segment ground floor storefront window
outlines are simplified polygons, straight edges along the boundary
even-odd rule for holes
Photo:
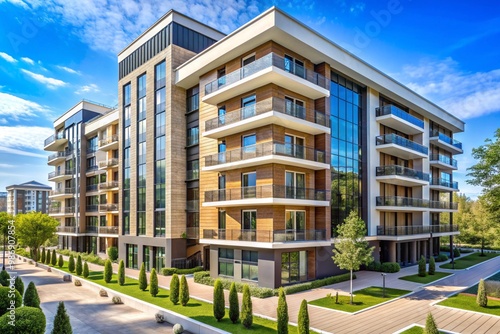
[[[307,251],[298,251],[292,252],[282,253],[281,258],[281,280],[282,284],[286,284],[298,282],[307,280]]]

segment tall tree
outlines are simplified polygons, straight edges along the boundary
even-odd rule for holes
[[[364,221],[358,217],[357,212],[351,211],[349,215],[342,224],[337,227],[337,239],[334,245],[333,254],[334,252],[333,259],[335,263],[340,269],[349,270],[350,272],[350,304],[353,304],[353,271],[359,270],[361,265],[368,264],[373,261],[372,254],[374,247],[369,247],[369,243],[365,240],[366,230]]]
[[[476,237],[478,238],[481,244],[481,256],[484,256],[484,248],[493,241],[494,241],[500,230],[498,222],[493,218],[493,214],[487,209],[487,205],[485,202],[487,200],[484,195],[480,197],[476,200],[472,206],[471,228]]]
[[[5,259],[6,255],[5,252],[7,241],[9,230],[9,228],[10,222],[14,220],[14,217],[6,212],[0,212],[0,233],[2,234],[3,240],[3,248],[4,250],[2,258],[2,270],[5,270]]]
[[[36,261],[38,251],[41,245],[55,234],[59,223],[56,219],[50,217],[46,214],[39,212],[29,212],[29,213],[17,215],[15,220],[16,230],[16,235],[18,238],[18,243],[29,247],[33,250],[35,259]]]

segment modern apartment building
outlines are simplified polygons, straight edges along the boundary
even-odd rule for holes
[[[54,189],[49,196],[52,202],[49,211],[49,215],[59,220],[60,224],[58,231],[60,248],[84,252],[105,252],[108,247],[118,246],[118,114],[118,110],[86,100],[82,100],[54,121],[54,134],[45,140],[44,150],[55,152],[48,157],[48,164],[54,167],[54,171],[48,175],[48,179],[55,184]]]
[[[49,198],[49,194],[52,188],[46,185],[40,183],[33,180],[25,183],[12,185],[6,187],[7,192],[6,201],[6,210],[9,214],[14,215],[35,211],[46,213],[48,212]]]
[[[0,192],[0,212],[7,212],[7,192]]]

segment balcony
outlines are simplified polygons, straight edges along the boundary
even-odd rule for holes
[[[313,110],[309,110],[297,104],[278,98],[269,98],[253,105],[242,108],[214,118],[210,119],[205,122],[205,131],[202,136],[215,139],[252,129],[269,124],[275,124],[299,131],[316,135],[323,133],[330,134],[329,120],[324,113]]]
[[[62,234],[68,234],[72,235],[77,233],[77,229],[76,226],[61,226],[57,227],[57,234],[61,235]]]
[[[419,134],[424,132],[424,121],[393,105],[387,105],[383,107],[376,108],[376,121],[384,125],[402,132],[411,135]]]
[[[386,183],[391,184],[411,187],[416,186],[423,186],[429,184],[430,177],[428,173],[423,173],[423,172],[401,166],[397,165],[389,165],[387,166],[382,166],[376,167],[376,177],[377,181]]]
[[[51,192],[49,196],[50,199],[55,200],[61,200],[66,198],[70,198],[74,197],[75,193],[75,188],[60,188],[62,189],[57,189]]]
[[[253,243],[266,243],[269,245],[259,245],[259,247],[266,248],[283,248],[303,246],[299,244],[315,245],[329,242],[326,238],[326,230],[317,230],[313,229],[299,230],[290,229],[286,230],[264,230],[226,229],[213,230],[204,228],[201,242],[210,244],[235,245],[248,242]]]
[[[199,239],[200,237],[199,232],[199,227],[187,227],[185,232],[187,240],[188,239]]]
[[[396,196],[376,196],[376,202],[377,210],[384,211],[401,211],[405,212],[420,211],[437,211],[450,212],[458,210],[458,203],[453,202],[439,201],[432,201],[427,199],[413,198],[404,197]]]
[[[459,232],[458,225],[441,224],[437,225],[417,226],[401,226],[391,227],[377,226],[377,236],[406,236],[421,235],[425,235],[436,234],[444,233],[451,234],[459,234],[455,232]]]
[[[65,137],[64,132],[61,132],[54,134],[47,138],[44,142],[44,150],[47,151],[60,151],[68,141]]]
[[[49,207],[48,210],[49,215],[58,214],[60,214],[63,210],[62,211],[62,207],[59,206],[55,206],[53,207]]]
[[[48,165],[53,165],[51,166],[57,165],[64,161],[65,161],[66,155],[64,151],[58,151],[58,152],[53,154],[48,157]]]
[[[431,130],[430,135],[429,142],[432,144],[452,153],[453,155],[458,154],[463,154],[462,143],[442,133],[437,130]]]
[[[87,166],[85,172],[87,176],[91,176],[97,174],[98,171],[100,173],[98,165],[93,165],[91,166]]]
[[[273,53],[270,53],[243,67],[209,83],[205,87],[205,95],[202,99],[203,102],[210,104],[215,105],[232,97],[237,96],[268,84],[273,83],[284,88],[306,96],[312,99],[316,99],[329,96],[328,83],[325,77],[313,71],[308,70],[301,66],[291,64],[283,58]]]
[[[114,150],[118,148],[119,135],[118,134],[114,134],[109,137],[99,140],[99,148],[101,151],[105,151]]]
[[[108,204],[103,204],[99,205],[99,212],[118,212],[118,204],[116,203],[110,203]]]
[[[98,168],[101,169],[114,168],[118,168],[119,161],[118,158],[113,158],[108,160],[100,161],[98,164]]]
[[[86,191],[87,193],[96,192],[98,191],[98,184],[90,184],[92,185],[87,185],[86,187]]]
[[[456,170],[458,169],[457,164],[457,160],[448,157],[443,155],[437,154],[431,154],[429,160],[430,165],[437,168],[442,169],[452,170]]]
[[[199,200],[188,200],[186,203],[186,211],[189,212],[199,212]]]
[[[67,170],[62,170],[54,171],[48,174],[48,181],[57,182],[70,179],[72,178],[75,171],[74,169],[65,169]]]
[[[428,148],[422,145],[395,134],[387,134],[376,137],[376,149],[381,152],[408,160],[426,158],[428,157]]]
[[[86,205],[86,213],[97,213],[99,210],[99,206],[97,205]]]
[[[118,237],[119,229],[119,227],[117,226],[100,226],[98,229],[98,233],[101,237],[102,234],[103,236],[105,235],[109,236]]]
[[[439,191],[450,192],[450,191],[455,192],[459,191],[458,186],[458,182],[451,181],[439,178],[432,178],[430,184],[430,189]]]
[[[97,234],[98,232],[98,226],[86,226],[85,229],[85,233],[88,234]]]
[[[307,188],[299,188],[274,185],[257,186],[207,191],[205,193],[205,200],[202,205],[205,207],[230,207],[252,205],[295,205],[319,207],[325,207],[330,205],[327,199],[325,190],[318,190]]]
[[[75,207],[73,206],[67,206],[65,207],[53,207],[49,209],[49,215],[55,217],[61,217],[70,216],[74,216],[75,212]]]
[[[326,162],[326,157],[325,152],[304,146],[274,142],[271,141],[260,144],[248,146],[212,155],[205,157],[205,166],[202,171],[223,171],[238,168],[243,168],[272,163],[283,164],[315,170],[330,169],[330,164]]]
[[[99,187],[98,185],[99,191],[117,191],[119,188],[119,181],[111,181],[107,182],[99,183]]]
[[[199,178],[199,169],[194,169],[196,170],[187,170],[186,175],[186,181],[198,180]]]

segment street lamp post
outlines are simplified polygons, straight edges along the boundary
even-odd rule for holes
[[[381,275],[383,278],[383,298],[385,298],[385,279],[387,274],[386,273],[382,273]]]

